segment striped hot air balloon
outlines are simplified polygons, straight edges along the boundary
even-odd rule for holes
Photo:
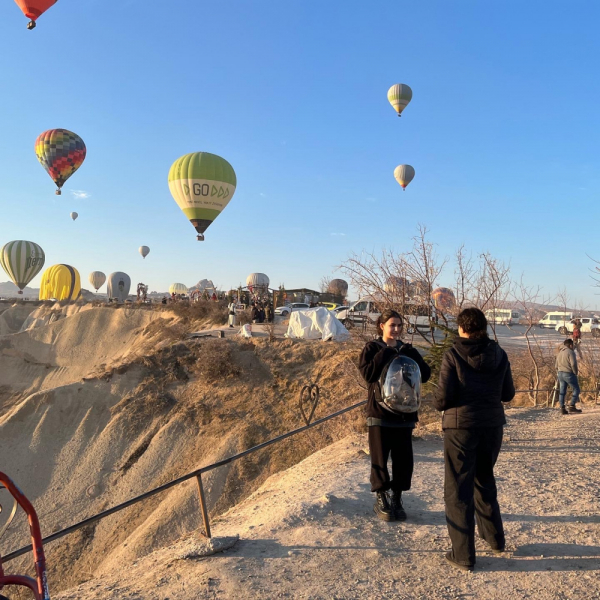
[[[205,152],[195,152],[183,156],[176,160],[171,167],[168,178],[169,188],[173,197],[180,208],[198,232],[197,239],[203,241],[205,231],[221,213],[230,201],[235,191],[237,183],[236,175],[232,166],[224,159],[216,155]]]
[[[89,274],[88,279],[90,283],[94,288],[97,292],[100,287],[106,282],[106,275],[102,272],[98,271],[94,271]]]
[[[410,102],[412,98],[412,90],[407,84],[395,84],[390,87],[387,97],[390,103],[399,116]]]
[[[22,294],[22,291],[31,280],[37,275],[44,265],[45,260],[45,256],[44,252],[40,246],[33,242],[22,240],[7,242],[0,251],[0,264],[6,273],[19,289],[18,294]]]
[[[35,144],[35,152],[39,161],[57,186],[56,194],[61,196],[61,189],[66,181],[82,164],[86,156],[86,146],[82,139],[76,134],[65,129],[53,129],[44,132],[37,137]]]
[[[43,272],[39,295],[39,300],[48,300],[55,299],[60,301],[65,300],[69,301],[78,299],[81,294],[81,284],[79,272],[73,266],[62,264],[58,264],[50,267]]]

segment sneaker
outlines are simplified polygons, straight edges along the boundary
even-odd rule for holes
[[[474,568],[474,565],[467,565],[456,562],[454,559],[451,550],[445,554],[445,560],[452,566],[461,570],[469,572],[473,572]]]
[[[564,406],[562,407],[561,407],[560,411],[562,415],[566,415],[569,414],[569,410],[568,412],[567,410]]]
[[[375,513],[381,520],[390,522],[394,520],[394,515],[390,505],[388,497],[387,492],[377,492],[375,505],[373,509]]]
[[[392,491],[391,502],[391,506],[392,512],[396,520],[403,521],[407,519],[407,514],[403,507],[402,498],[402,492],[400,491],[398,492]]]
[[[569,405],[568,412],[571,413],[582,413],[582,410],[577,408],[575,405],[571,405],[570,407]]]

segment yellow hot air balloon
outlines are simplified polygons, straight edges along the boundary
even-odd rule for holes
[[[61,300],[75,300],[80,297],[81,291],[80,276],[78,271],[74,267],[63,264],[58,264],[52,266],[45,270],[42,276],[39,295],[39,300],[48,300],[52,299]]]
[[[394,171],[394,177],[405,191],[406,186],[412,181],[415,175],[415,171],[413,167],[409,165],[399,165]]]
[[[388,100],[399,116],[410,102],[412,98],[412,90],[407,84],[396,84],[391,86],[388,92]]]

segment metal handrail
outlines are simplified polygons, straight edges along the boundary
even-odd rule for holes
[[[207,473],[215,469],[228,464],[264,448],[314,427],[343,414],[365,405],[367,401],[361,401],[298,428],[259,444],[239,453],[193,471],[124,502],[90,517],[48,536],[42,540],[43,544],[49,543],[114,514],[155,495],[194,478],[197,480],[199,496],[206,537],[211,538],[211,532],[202,479],[202,474]],[[2,562],[7,562],[32,551],[32,544],[18,549],[2,557]],[[558,391],[558,387],[552,388],[515,390],[515,393],[546,392]],[[594,393],[600,396],[600,388],[591,390],[581,390],[582,393]],[[305,386],[304,390],[313,386]],[[317,403],[318,401],[318,387],[317,389]],[[314,409],[310,415],[314,413]]]
[[[362,401],[324,417],[250,448],[244,451],[193,471],[142,494],[52,534],[42,540],[44,544],[54,541],[144,500],[191,479],[196,478],[198,485],[201,506],[205,529],[207,537],[211,537],[210,526],[201,476],[203,474],[230,463],[259,450],[290,437],[317,426],[329,420],[367,404],[366,401]],[[2,561],[5,563],[31,551],[33,545],[27,545],[2,557]]]

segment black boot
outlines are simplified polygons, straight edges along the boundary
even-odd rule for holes
[[[388,522],[394,520],[394,516],[388,499],[387,492],[377,492],[376,499],[373,510],[380,519]]]
[[[565,415],[569,414],[567,410],[563,405],[560,410],[561,410],[561,414]]]
[[[568,412],[571,413],[582,413],[582,410],[578,408],[574,405],[570,405],[568,409]]]
[[[391,504],[392,512],[396,520],[402,521],[407,519],[407,515],[403,507],[402,498],[402,491],[392,491]]]

